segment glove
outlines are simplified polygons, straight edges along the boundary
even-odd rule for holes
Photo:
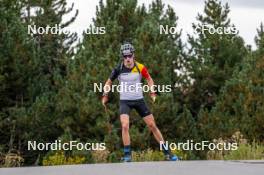
[[[157,96],[156,93],[152,92],[151,94],[150,92],[150,96],[151,98],[153,103],[155,103],[156,97]]]

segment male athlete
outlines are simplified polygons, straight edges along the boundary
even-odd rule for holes
[[[141,86],[141,80],[143,76],[146,79],[150,90],[150,96],[154,103],[155,102],[156,96],[154,88],[154,82],[149,74],[147,69],[144,65],[137,62],[135,60],[134,52],[135,50],[132,44],[128,43],[124,43],[121,47],[120,52],[122,59],[122,63],[115,68],[113,70],[109,78],[106,82],[104,87],[104,91],[102,99],[102,104],[105,106],[108,101],[108,94],[110,90],[108,87],[111,87],[113,81],[117,78],[121,87],[120,92],[120,119],[122,127],[122,138],[124,146],[124,153],[123,162],[130,162],[132,158],[131,157],[130,137],[129,132],[129,114],[131,109],[135,109],[138,113],[143,119],[159,144],[162,144],[163,151],[165,155],[165,160],[175,161],[179,160],[177,156],[173,155],[170,150],[166,149],[164,145],[164,140],[162,135],[155,123],[154,117],[148,108],[144,100],[142,88],[137,88]]]

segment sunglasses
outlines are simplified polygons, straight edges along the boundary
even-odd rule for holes
[[[133,54],[129,54],[131,55],[124,55],[123,58],[126,59],[134,57],[133,56]]]

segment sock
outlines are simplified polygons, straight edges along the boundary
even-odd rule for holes
[[[162,149],[164,154],[167,155],[171,154],[171,152],[169,148],[166,148],[164,144],[162,144]]]
[[[131,155],[131,146],[130,145],[126,145],[125,147],[124,145],[124,155],[127,156]]]

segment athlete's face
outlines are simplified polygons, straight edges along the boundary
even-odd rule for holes
[[[123,56],[124,64],[126,67],[131,68],[134,66],[134,54],[129,55]]]

